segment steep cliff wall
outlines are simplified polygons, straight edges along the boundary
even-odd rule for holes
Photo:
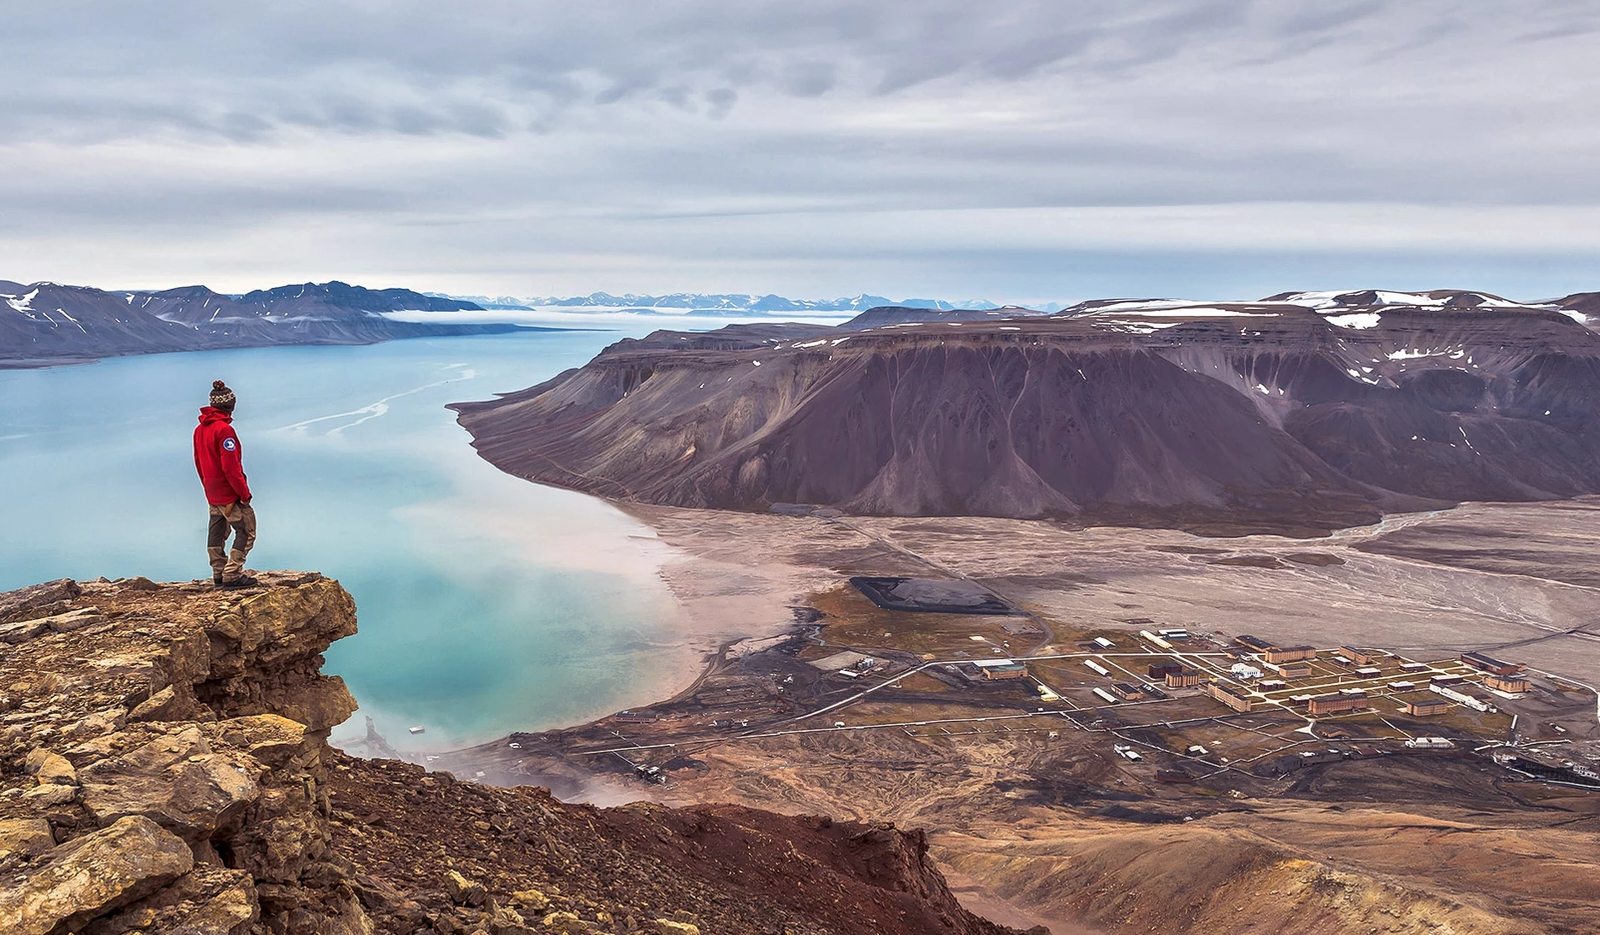
[[[321,652],[356,629],[354,602],[336,582],[315,574],[264,574],[262,588],[230,594],[203,584],[159,585],[143,579],[79,583],[63,580],[0,595],[0,931],[10,935],[185,933],[189,935],[355,935],[382,931],[517,935],[529,932],[769,932],[790,935],[942,932],[999,935],[1007,931],[964,912],[926,859],[923,837],[892,828],[783,817],[729,807],[680,811],[642,806],[608,810],[563,805],[538,788],[492,789],[399,763],[353,760],[327,747],[326,734],[356,708],[341,680],[320,674]]]

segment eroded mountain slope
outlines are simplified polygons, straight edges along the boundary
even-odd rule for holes
[[[1048,516],[1143,524],[1326,528],[1370,521],[1386,510],[1424,508],[1450,501],[1555,499],[1600,490],[1600,337],[1560,310],[1442,292],[1400,306],[1394,293],[1298,294],[1247,305],[1205,306],[1164,301],[1094,303],[1051,317],[903,323],[847,333],[805,325],[787,331],[732,328],[702,336],[665,332],[613,345],[584,367],[500,400],[455,406],[483,457],[510,473],[612,497],[672,505],[758,510],[776,503],[817,504],[865,514]]]

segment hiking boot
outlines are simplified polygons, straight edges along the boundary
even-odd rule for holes
[[[236,579],[230,580],[224,579],[220,580],[220,587],[231,590],[252,587],[259,585],[259,581],[253,577],[248,575],[244,575]]]
[[[223,577],[219,574],[215,574],[212,579],[214,586],[219,587],[223,586]]]

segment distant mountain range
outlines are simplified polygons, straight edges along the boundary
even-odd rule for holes
[[[0,367],[37,366],[131,354],[281,345],[366,344],[400,338],[501,333],[517,330],[562,330],[482,320],[485,312],[540,309],[593,315],[620,312],[677,318],[686,315],[741,317],[855,317],[841,327],[852,330],[933,320],[982,322],[1014,317],[1074,316],[1118,308],[1195,308],[1208,303],[1174,299],[1100,299],[1067,307],[1055,301],[1030,310],[977,299],[959,303],[936,299],[907,299],[899,302],[868,294],[824,300],[797,300],[776,295],[675,293],[663,295],[593,293],[588,296],[531,298],[445,295],[397,288],[375,289],[338,282],[290,284],[239,294],[224,294],[200,285],[161,290],[110,290],[45,282],[25,284],[0,279]],[[1474,292],[1397,293],[1369,290],[1360,292],[1286,293],[1263,301],[1368,307],[1383,305],[1560,309],[1578,320],[1600,321],[1600,294],[1586,293],[1532,305]],[[450,312],[476,313],[477,323],[451,323]],[[430,312],[428,321],[404,321],[393,313]]]
[[[472,302],[486,309],[519,309],[626,310],[640,312],[667,310],[672,314],[692,311],[701,314],[736,314],[790,312],[818,313],[863,311],[871,308],[892,306],[941,310],[991,310],[1001,307],[995,303],[981,299],[952,302],[940,299],[910,298],[897,301],[881,296],[868,294],[820,300],[793,299],[778,295],[677,293],[665,295],[614,294],[598,292],[589,295],[572,297],[454,296],[441,293],[425,293],[431,297]],[[1039,310],[1053,313],[1064,307],[1061,303],[1050,303]]]
[[[392,320],[383,313],[402,311],[482,311],[475,303],[425,295],[405,289],[372,290],[335,281],[281,286],[237,296],[222,294],[201,285],[157,291],[114,291],[44,282],[25,285],[0,279],[0,367],[28,366],[142,353],[280,345],[333,344],[368,344],[397,338],[495,333],[519,330],[516,325],[416,323]]]

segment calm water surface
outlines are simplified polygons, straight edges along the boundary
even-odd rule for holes
[[[522,388],[585,361],[620,334],[590,332],[409,340],[367,347],[283,348],[142,356],[40,371],[0,371],[0,590],[54,578],[141,575],[164,581],[210,576],[204,549],[206,506],[192,463],[191,432],[212,380],[224,378],[240,397],[235,419],[261,527],[250,567],[314,569],[339,579],[358,601],[360,633],[332,647],[325,670],[345,678],[362,709],[334,738],[351,736],[368,714],[391,740],[408,749],[434,749],[572,722],[648,699],[695,664],[674,633],[676,605],[655,572],[663,549],[647,529],[600,501],[508,477],[477,458],[444,404]],[[410,725],[426,725],[425,735],[409,736]]]

